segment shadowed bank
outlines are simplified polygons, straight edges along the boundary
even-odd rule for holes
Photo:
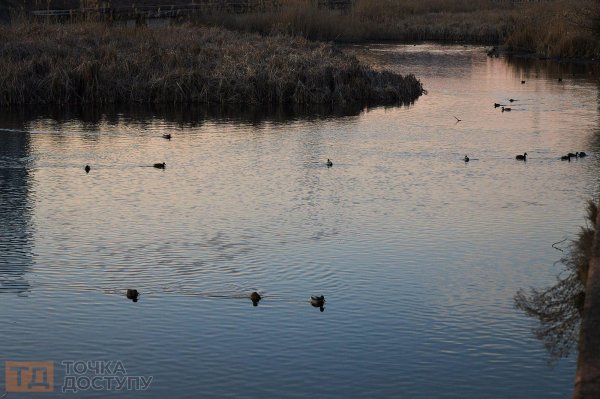
[[[600,265],[600,235],[596,234],[598,230],[598,206],[591,200],[588,205],[588,213],[587,218],[590,226],[582,227],[576,240],[571,243],[568,254],[560,260],[566,267],[566,277],[559,277],[557,284],[541,291],[532,289],[529,295],[521,289],[515,297],[516,306],[531,316],[537,318],[540,324],[534,331],[537,338],[543,341],[551,356],[552,361],[568,355],[572,347],[578,344],[579,353],[574,394],[575,399],[599,398],[600,394],[600,327]]]
[[[587,272],[587,276],[585,296],[585,302],[583,306],[583,314],[581,326],[581,333],[579,343],[579,354],[574,395],[574,399],[590,399],[600,397],[600,334],[597,333],[600,331],[600,235],[596,234],[593,241],[592,255]],[[596,233],[600,223],[600,219],[596,216]]]

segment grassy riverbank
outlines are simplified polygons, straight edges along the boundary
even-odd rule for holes
[[[202,23],[223,26],[230,29],[259,32],[264,35],[277,34],[293,34],[316,40],[334,40],[340,42],[375,41],[422,41],[426,40],[504,45],[509,51],[534,53],[546,57],[589,58],[600,57],[599,25],[598,20],[600,10],[594,0],[553,0],[512,5],[508,2],[499,2],[488,0],[457,1],[431,0],[356,0],[351,10],[347,13],[317,7],[315,3],[299,0],[286,0],[280,9],[263,13],[210,15],[202,19]]]
[[[414,42],[423,41],[464,42],[480,44],[501,45],[510,52],[535,54],[542,57],[600,59],[600,4],[594,0],[550,0],[516,3],[508,1],[480,0],[354,0],[351,8],[345,11],[335,10],[318,6],[318,1],[308,0],[281,0],[276,2],[279,6],[273,6],[273,2],[260,0],[246,0],[250,4],[264,4],[248,13],[233,13],[217,8],[204,10],[202,16],[194,15],[191,22],[197,25],[219,27],[237,31],[259,33],[263,36],[298,36],[311,40],[346,42],[385,41]],[[6,8],[5,13],[26,16],[29,10],[42,8],[79,8],[77,0],[49,0],[43,4],[32,0],[23,0],[21,8],[14,6]],[[115,8],[129,8],[152,4],[189,4],[189,0],[139,0],[134,3],[130,0],[111,0],[103,3]],[[9,6],[17,0],[9,0]]]
[[[140,28],[108,27],[101,24],[79,23],[59,25],[17,24],[0,28],[0,105],[32,104],[137,103],[276,104],[365,104],[411,102],[423,93],[421,83],[414,77],[374,71],[357,60],[327,44],[311,42],[299,37],[277,35],[266,37],[250,33],[234,33],[223,29],[182,26],[163,28]]]

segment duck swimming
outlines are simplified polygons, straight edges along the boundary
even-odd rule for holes
[[[250,298],[253,304],[253,306],[257,306],[259,301],[262,299],[261,295],[256,292],[252,292],[250,296]]]
[[[466,155],[465,154],[464,161],[465,162],[469,162],[469,157]]]
[[[136,289],[127,289],[126,293],[126,297],[134,302],[136,302],[138,301],[139,293]]]
[[[323,295],[319,296],[317,296],[313,295],[312,297],[311,295],[311,305],[315,307],[321,307],[324,305],[325,299]]]
[[[171,140],[171,136],[172,137],[170,133],[168,134],[164,134],[161,136],[165,139]]]
[[[88,165],[86,165],[84,169],[86,173],[89,173],[91,169],[92,168]]]
[[[324,310],[324,306],[325,300],[323,295],[319,296],[313,296],[315,295],[311,296],[311,300],[310,302],[313,307],[318,307],[321,312],[325,311]]]
[[[575,156],[580,158],[585,157],[588,155],[584,152],[576,152],[576,155]]]
[[[166,165],[164,161],[163,163],[155,163],[153,166],[154,168],[165,169]]]
[[[561,156],[561,160],[565,161],[566,160],[570,162],[571,157],[572,157],[571,153],[568,154],[563,156]]]
[[[506,112],[504,111],[508,112],[512,110],[510,107],[503,107],[501,108],[502,112]]]
[[[514,158],[517,160],[521,160],[526,161],[527,155],[526,151],[523,155],[518,155]]]
[[[329,159],[327,159],[326,165],[328,166],[326,167],[331,167],[333,166],[333,162]]]

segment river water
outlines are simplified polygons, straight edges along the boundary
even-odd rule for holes
[[[3,110],[0,115],[0,360],[54,361],[55,397],[230,398],[253,397],[568,398],[574,382],[575,356],[548,365],[547,351],[530,333],[535,323],[513,308],[513,296],[519,288],[551,286],[562,267],[552,243],[574,237],[584,222],[586,200],[597,197],[600,144],[597,84],[591,66],[488,58],[481,47],[425,45],[411,46],[386,45],[348,48],[377,67],[418,75],[429,92],[410,106],[370,108],[354,111],[309,110],[230,111],[198,109],[172,110]],[[120,362],[130,376],[153,377],[147,391],[87,390],[79,377],[109,376],[93,370],[67,375],[64,362]],[[571,151],[587,151],[587,158],[564,162],[558,157]],[[61,392],[66,376],[74,377],[82,391]],[[325,295],[324,311],[310,305],[310,295]],[[124,297],[129,287],[142,293],[136,303]],[[247,296],[256,290],[264,297],[255,308]],[[502,113],[493,103],[506,103],[513,111]],[[515,154],[529,153],[527,162],[515,161]],[[165,161],[166,170],[148,167]]]

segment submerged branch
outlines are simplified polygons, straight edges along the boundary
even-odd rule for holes
[[[552,244],[552,246],[553,248],[558,250],[562,252],[564,252],[564,250],[555,246],[556,245],[562,243],[568,239],[569,238],[565,238],[565,239],[559,241]]]

